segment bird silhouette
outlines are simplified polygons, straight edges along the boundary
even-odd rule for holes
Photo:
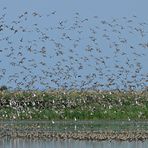
[[[76,89],[93,89],[97,90],[106,89],[108,90],[113,89],[144,89],[147,85],[147,77],[146,72],[143,73],[144,64],[142,62],[143,58],[147,57],[147,53],[148,43],[146,42],[147,36],[147,30],[148,22],[138,22],[138,17],[134,15],[130,17],[112,18],[108,20],[99,20],[99,17],[96,15],[91,18],[89,16],[88,18],[81,16],[79,12],[74,13],[73,19],[69,18],[54,21],[53,18],[58,16],[58,11],[53,11],[45,15],[35,11],[31,12],[25,11],[17,16],[9,22],[6,21],[7,13],[5,13],[8,8],[4,7],[2,11],[5,12],[0,17],[0,40],[1,44],[0,51],[0,84],[3,80],[7,80],[7,84],[9,84],[11,88],[32,89],[38,88],[47,89],[51,87],[61,89],[59,88],[71,89],[71,87]],[[44,21],[47,22],[51,22],[51,24],[47,23],[40,23]],[[29,22],[30,18],[34,21]]]

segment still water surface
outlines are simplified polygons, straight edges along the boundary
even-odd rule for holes
[[[125,141],[99,141],[88,141],[70,140],[36,140],[22,139],[16,138],[18,139],[12,139],[6,138],[4,139],[0,139],[0,148],[148,148],[148,140],[144,141],[145,142],[137,141],[131,141],[133,142]]]
[[[1,121],[0,123],[0,127],[4,127],[8,129],[12,128],[12,129],[16,128],[22,131],[27,129],[29,130],[52,131],[56,131],[60,132],[65,131],[101,131],[112,130],[116,131],[131,130],[142,130],[147,131],[148,129],[148,120],[144,121],[110,121],[102,120],[90,121],[92,120],[86,121],[85,120],[79,121],[54,121],[54,123],[51,121],[26,121],[22,120],[24,121]]]

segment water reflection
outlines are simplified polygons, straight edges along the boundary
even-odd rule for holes
[[[69,140],[38,140],[20,139],[19,138],[15,139],[6,138],[4,139],[0,139],[0,147],[3,148],[38,148],[73,148],[147,148],[148,146],[148,140],[144,141],[145,142],[137,141],[131,141],[133,142],[125,141],[99,141],[101,142],[95,141],[87,141]]]

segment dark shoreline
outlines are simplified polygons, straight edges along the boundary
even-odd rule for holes
[[[92,131],[86,132],[82,132],[76,131],[78,132],[59,132],[41,131],[36,131],[32,130],[23,132],[19,131],[7,130],[3,130],[1,131],[0,132],[0,137],[1,139],[6,137],[10,138],[14,138],[33,139],[42,139],[47,140],[52,139],[57,140],[59,139],[64,140],[68,139],[79,140],[88,140],[103,141],[107,140],[132,141],[144,141],[148,139],[148,131],[125,131],[117,132],[113,131],[99,132],[95,131],[91,132]]]

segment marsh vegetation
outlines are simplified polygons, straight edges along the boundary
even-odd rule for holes
[[[52,90],[46,91],[1,91],[0,94],[0,120],[16,119],[15,120],[19,119],[23,120],[27,119],[42,120],[92,120],[105,119],[110,120],[115,119],[120,120],[118,119],[127,120],[142,120],[148,119],[148,94],[146,91],[140,92],[128,91],[130,92],[114,91],[80,91],[74,90],[76,91]]]

